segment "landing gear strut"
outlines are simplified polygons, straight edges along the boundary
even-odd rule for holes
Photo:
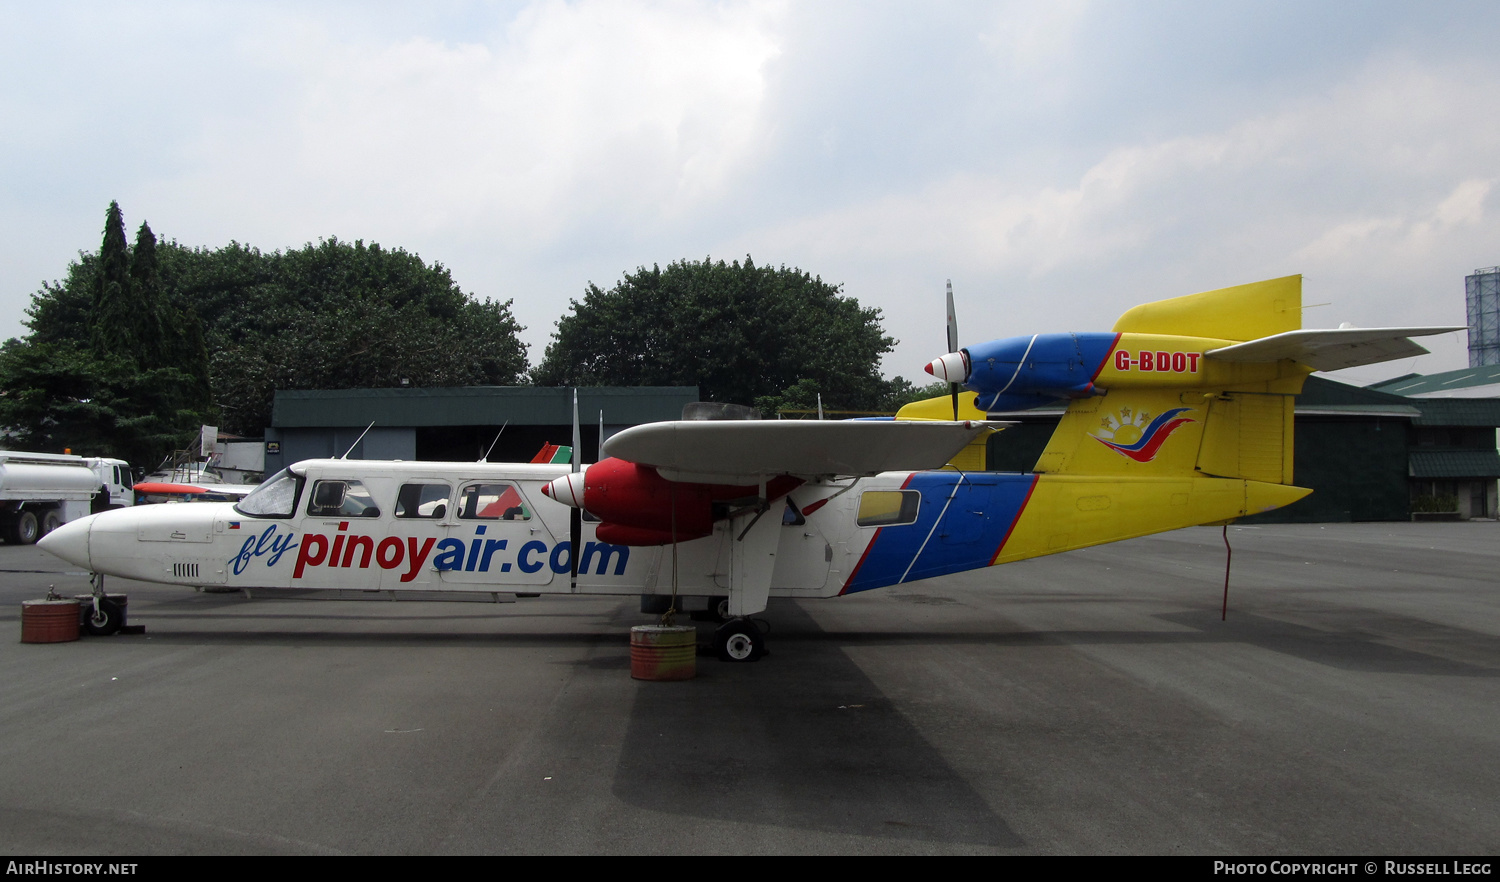
[[[718,627],[714,637],[714,648],[719,660],[729,662],[754,662],[767,654],[765,644],[764,636],[754,622],[745,618],[735,618]]]

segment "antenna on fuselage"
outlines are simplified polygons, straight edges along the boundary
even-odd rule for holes
[[[372,422],[361,434],[342,456],[337,458],[341,460],[346,460],[354,448],[358,446],[368,432],[372,429],[376,422]]]
[[[508,419],[499,431],[489,447],[478,462],[483,463],[487,463],[488,457],[493,450],[503,432],[508,425]]]

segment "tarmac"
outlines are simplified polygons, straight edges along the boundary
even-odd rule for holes
[[[20,644],[22,600],[88,591],[86,576],[33,547],[0,546],[0,671],[0,848],[13,855],[434,854],[825,854],[1496,855],[1500,848],[1500,523],[1233,526],[1228,621],[1220,621],[1226,555],[1220,528],[1197,528],[827,601],[771,601],[768,658],[750,665],[699,657],[696,680],[667,683],[631,679],[628,628],[653,622],[630,597],[393,602],[381,595],[221,594],[112,580],[108,590],[129,594],[129,621],[147,632],[48,645]]]

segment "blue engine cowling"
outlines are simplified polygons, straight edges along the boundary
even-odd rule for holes
[[[1094,382],[1119,338],[1117,333],[1057,333],[995,340],[965,348],[970,370],[963,387],[977,393],[976,406],[989,412],[1022,410],[1062,399],[1087,397],[1096,393]]]

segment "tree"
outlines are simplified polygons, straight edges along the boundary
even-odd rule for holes
[[[269,423],[276,389],[327,389],[514,384],[524,375],[527,363],[509,301],[476,300],[462,291],[442,264],[426,265],[419,257],[403,250],[330,239],[297,250],[268,254],[234,243],[216,252],[178,252],[171,272],[176,290],[202,312],[211,363],[212,383],[223,410],[222,425],[234,431],[258,432]]]
[[[100,256],[100,273],[96,284],[92,310],[89,315],[92,347],[96,356],[105,357],[114,353],[131,351],[134,340],[132,330],[133,320],[128,248],[125,236],[122,212],[117,202],[112,201],[107,211]]]
[[[895,340],[882,332],[880,309],[861,307],[855,299],[841,295],[841,289],[797,268],[757,266],[748,255],[745,262],[681,261],[628,274],[608,292],[589,283],[582,302],[572,301],[532,379],[539,385],[697,385],[704,400],[758,405],[765,412],[821,394],[827,408],[876,409],[892,387],[879,373],[880,357],[894,348]]]
[[[29,337],[7,344],[0,356],[0,391],[30,390],[9,403],[0,401],[0,422],[41,443],[55,437],[65,446],[85,432],[76,403],[88,401],[101,424],[111,420],[152,438],[165,437],[166,426],[143,422],[125,404],[124,378],[151,375],[174,392],[172,399],[153,403],[171,424],[190,413],[235,433],[258,434],[269,424],[276,389],[504,384],[517,382],[528,366],[509,303],[473,299],[454,283],[447,269],[401,250],[332,238],[297,249],[267,253],[235,242],[219,249],[192,249],[158,238],[142,223],[134,249],[124,249],[123,217],[113,202],[106,220],[105,246],[71,264],[63,281],[44,285],[27,309]],[[81,363],[72,349],[84,340],[93,362]],[[188,443],[199,422],[192,422],[175,447]]]
[[[44,286],[27,310],[33,332],[27,340],[9,340],[0,350],[0,423],[9,429],[11,442],[25,448],[54,452],[70,448],[152,465],[171,449],[183,446],[210,415],[206,360],[174,364],[164,356],[162,311],[155,267],[155,237],[143,223],[134,253],[126,244],[122,211],[113,201],[108,209],[100,252],[71,265],[65,284]]]
[[[176,338],[181,336],[179,323],[164,322],[162,295],[156,252],[156,239],[148,223],[142,222],[130,262],[130,272],[133,294],[133,309],[128,319],[131,339],[130,344],[138,363],[149,368],[177,362],[179,357],[188,364],[192,361],[169,336]],[[169,359],[168,353],[178,357]]]

